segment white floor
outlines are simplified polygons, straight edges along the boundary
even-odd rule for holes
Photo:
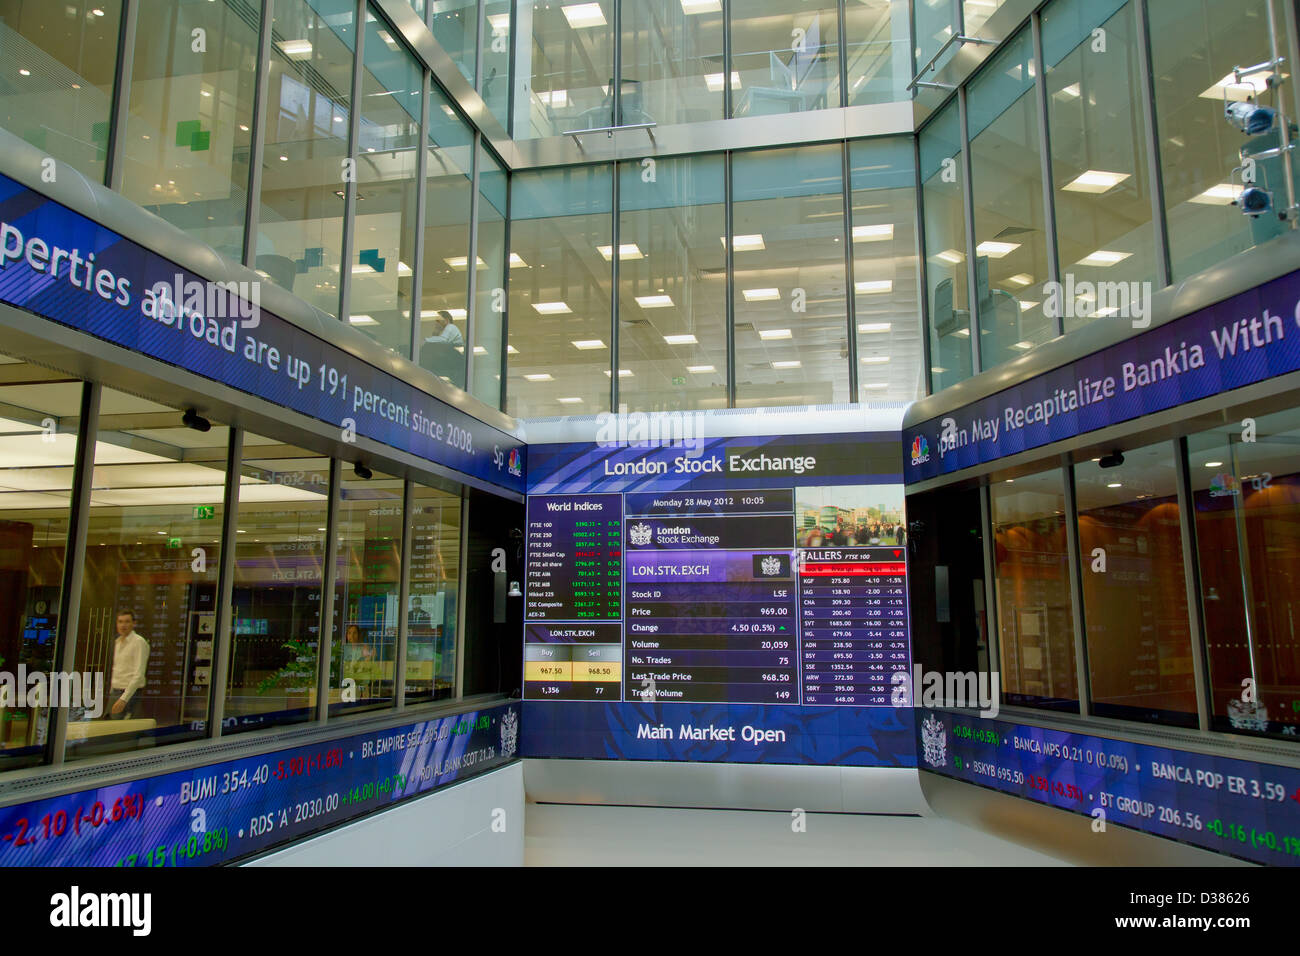
[[[525,810],[525,864],[535,866],[630,865],[722,865],[733,866],[874,865],[949,866],[982,865],[1031,866],[1066,865],[1063,861],[942,818],[869,816],[846,814],[807,814],[805,832],[793,832],[791,815],[783,812],[646,808],[537,804],[528,803]]]

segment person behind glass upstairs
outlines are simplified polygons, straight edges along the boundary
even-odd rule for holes
[[[130,719],[134,712],[134,694],[145,685],[150,651],[150,644],[135,631],[136,620],[133,611],[123,610],[117,614],[116,623],[117,637],[114,644],[109,679],[110,703],[105,716],[109,719]]]

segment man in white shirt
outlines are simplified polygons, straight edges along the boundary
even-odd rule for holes
[[[464,342],[463,335],[459,329],[445,312],[439,311],[433,319],[433,333],[424,340],[429,343],[441,342],[453,346],[463,346]]]
[[[135,631],[135,617],[132,611],[124,610],[118,613],[116,620],[117,638],[114,645],[109,683],[111,704],[108,713],[109,719],[129,719],[133,714],[132,703],[133,696],[145,683],[150,650],[148,642]]]

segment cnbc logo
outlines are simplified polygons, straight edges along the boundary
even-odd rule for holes
[[[1217,497],[1234,496],[1240,494],[1240,483],[1232,474],[1224,472],[1214,475],[1211,479],[1209,486],[1209,493],[1211,497]]]
[[[917,435],[914,439],[911,448],[911,463],[915,466],[929,461],[929,452],[928,443],[924,436]]]
[[[522,473],[521,460],[521,456],[518,448],[512,448],[508,457],[507,467],[510,474],[514,476],[520,476]]]

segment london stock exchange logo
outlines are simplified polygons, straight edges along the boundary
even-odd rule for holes
[[[516,750],[518,733],[518,718],[514,710],[508,710],[502,718],[500,729],[501,756],[506,757],[512,757]]]
[[[629,529],[629,538],[632,545],[639,546],[644,546],[651,543],[653,532],[651,526],[642,522],[632,526]]]
[[[946,765],[946,733],[943,724],[932,714],[923,722],[921,736],[923,748],[923,757],[926,763],[933,767],[939,768]]]
[[[781,573],[782,567],[780,559],[777,557],[768,555],[762,559],[760,565],[761,571],[764,576],[776,576]]]

